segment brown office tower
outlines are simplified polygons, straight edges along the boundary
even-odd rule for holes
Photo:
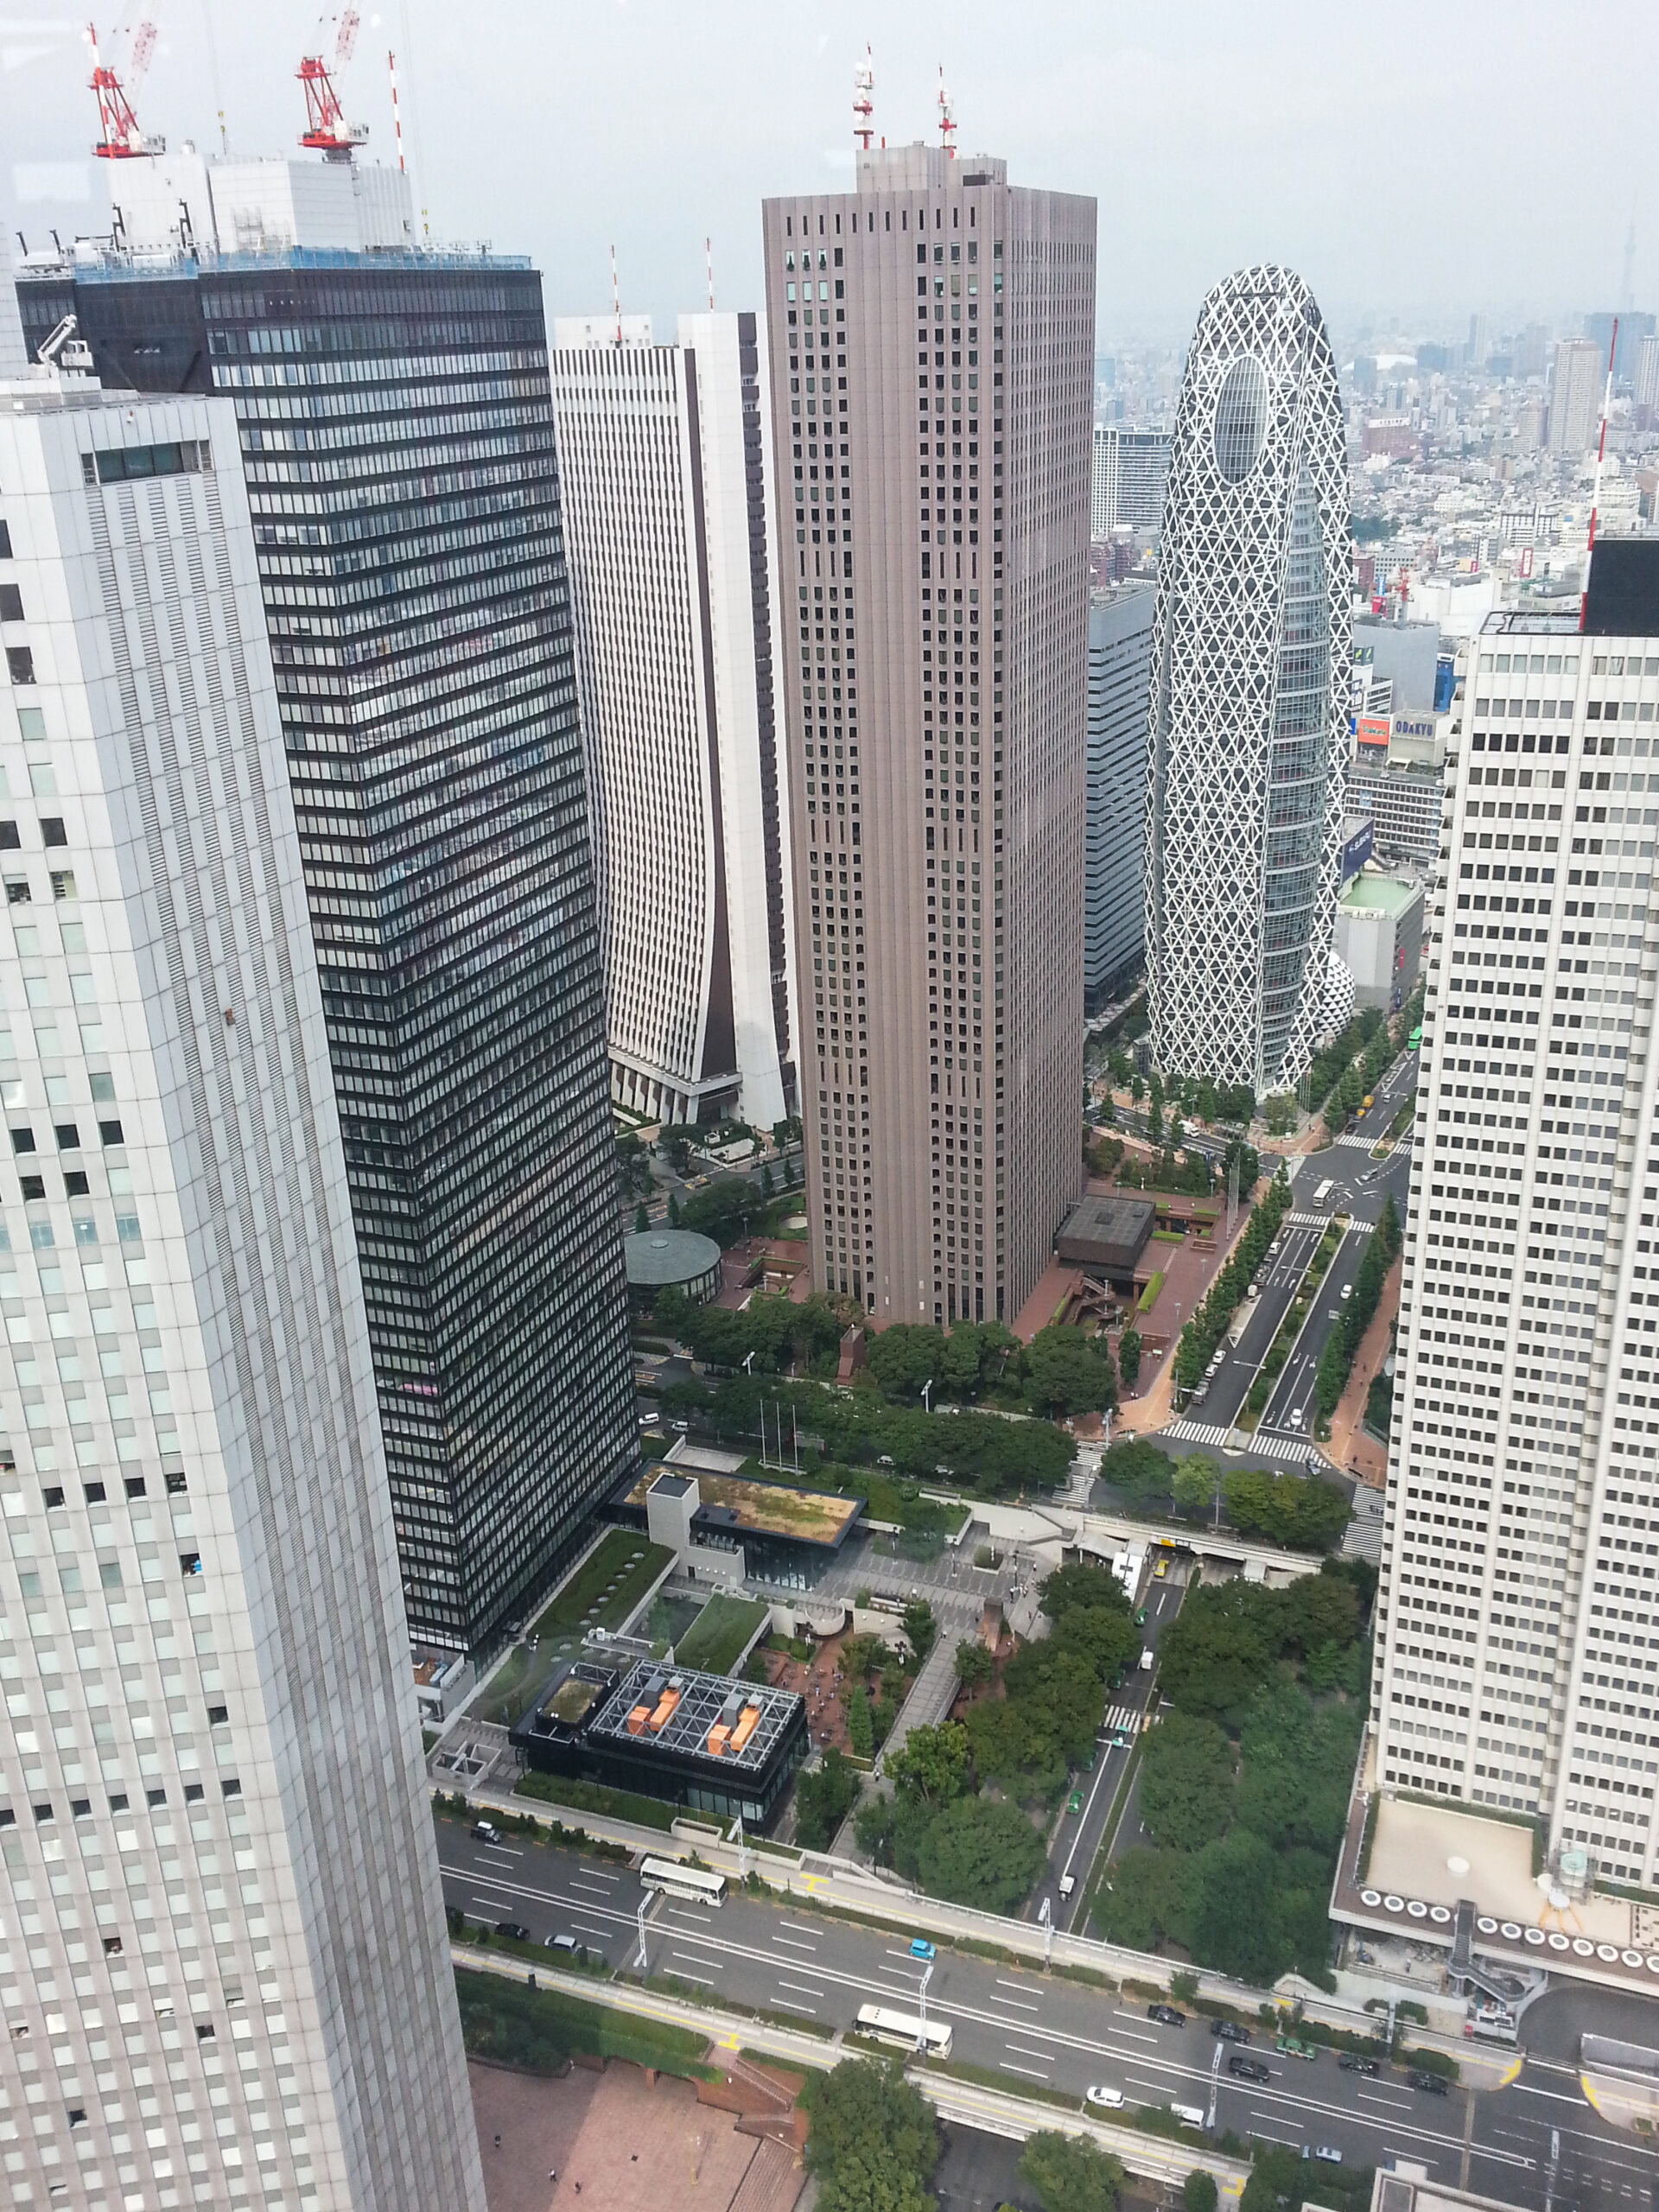
[[[1057,1227],[1079,1188],[1089,533],[1096,210],[1093,200],[1008,187],[1005,162],[919,146],[858,152],[855,193],[766,201],[764,225],[784,605],[780,613],[801,1003],[801,1094],[814,1278],[885,1319],[938,1323],[1016,1317],[1046,1264]]]

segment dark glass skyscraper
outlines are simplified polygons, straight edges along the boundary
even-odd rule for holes
[[[447,1646],[487,1644],[545,1582],[590,1507],[638,1454],[609,1114],[602,994],[539,278],[525,263],[475,256],[292,251],[139,267],[116,258],[22,281],[18,294],[30,350],[71,311],[106,385],[227,394],[236,404],[323,995],[412,1634]]]

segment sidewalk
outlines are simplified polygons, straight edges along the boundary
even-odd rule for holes
[[[1376,1311],[1357,1349],[1351,1376],[1332,1420],[1332,1433],[1325,1452],[1336,1466],[1372,1488],[1382,1489],[1387,1484],[1388,1448],[1363,1429],[1363,1424],[1370,1387],[1389,1351],[1392,1325],[1399,1307],[1403,1259],[1397,1258],[1385,1280]]]

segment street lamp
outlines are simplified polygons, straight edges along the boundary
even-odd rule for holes
[[[647,1958],[645,1936],[645,1918],[648,1903],[648,1898],[642,1897],[639,1905],[637,1916],[638,1936],[637,1969],[642,1975],[646,1972]]]
[[[917,2049],[925,2054],[926,2047],[925,1993],[933,1971],[933,1965],[930,1962],[923,1970],[918,1988],[918,2017],[920,2031]]]
[[[925,1410],[931,1414],[931,1391],[933,1385],[933,1378],[930,1377],[921,1387],[921,1394],[924,1397]]]

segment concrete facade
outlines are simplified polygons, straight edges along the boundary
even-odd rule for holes
[[[859,154],[855,193],[774,199],[763,210],[776,460],[786,613],[781,630],[801,984],[801,1082],[813,1276],[886,1318],[938,1321],[1017,1314],[1046,1262],[1055,1228],[1079,1186],[1089,524],[1095,214],[1093,200],[1009,187],[1003,162],[917,146]]]

